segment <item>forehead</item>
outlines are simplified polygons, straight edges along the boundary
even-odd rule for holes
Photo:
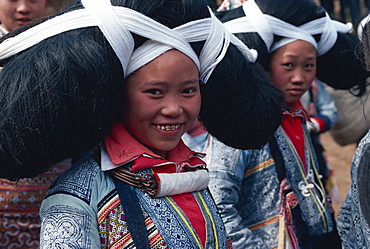
[[[180,83],[184,83],[199,82],[199,72],[197,67],[194,63],[189,57],[182,53],[177,50],[173,49],[166,52],[156,58],[147,64],[143,66],[126,78],[126,83],[135,82],[136,85],[140,84],[141,85],[145,84],[148,85],[162,85],[165,83],[172,82],[172,84],[176,82]]]
[[[0,6],[1,4],[2,8],[7,7],[13,7],[20,4],[25,2],[26,3],[41,5],[44,5],[50,1],[48,0],[0,0]],[[0,10],[1,12],[1,8]]]
[[[297,58],[306,59],[310,59],[314,60],[317,56],[317,52],[314,46],[308,42],[301,40],[297,40],[295,41],[287,44],[283,46],[278,49],[272,54],[272,58],[276,59],[281,58],[286,58],[299,59]]]

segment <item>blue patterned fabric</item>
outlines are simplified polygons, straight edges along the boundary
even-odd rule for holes
[[[200,241],[197,236],[195,240],[194,235],[185,227],[191,226],[190,222],[182,212],[180,213],[187,219],[184,221],[171,203],[171,197],[151,198],[148,194],[143,192],[140,189],[136,189],[136,192],[142,205],[154,222],[161,235],[169,239],[165,241],[169,248],[198,248],[197,240]],[[206,231],[213,231],[212,222],[215,226],[216,230],[218,243],[220,248],[227,248],[226,241],[227,241],[225,229],[221,219],[217,213],[217,209],[210,195],[207,190],[201,190],[203,191],[193,192],[193,195],[197,201],[207,222]],[[207,241],[208,243],[205,248],[216,248],[215,241],[212,237],[213,233],[207,233]],[[143,174],[151,173],[147,168],[138,173]]]
[[[272,157],[269,144],[258,150],[240,150],[232,148],[223,144],[216,139],[212,139],[210,148],[206,151],[211,180],[209,186],[225,225],[227,233],[233,244],[233,249],[257,248],[274,248],[278,246],[279,215],[279,208],[281,204],[280,193],[279,179],[277,174],[275,162]],[[294,215],[298,213],[298,216],[294,216],[293,221],[300,248],[314,248],[307,230],[307,226],[312,221],[309,214],[315,212],[307,204],[303,209],[298,205],[293,208]],[[281,150],[286,168],[291,167],[295,167],[297,162],[290,149],[288,143],[282,136],[280,128],[274,133]],[[290,184],[297,184],[294,172],[287,169],[287,177]],[[318,166],[314,156],[314,165],[310,161],[309,152],[306,145],[306,165]],[[322,226],[312,226],[313,234],[322,234]],[[328,206],[324,212],[325,217],[330,219],[331,214]],[[333,226],[330,222],[328,226]],[[307,214],[302,215],[303,211]],[[302,221],[306,218],[306,222]],[[305,240],[301,239],[305,236]]]
[[[320,200],[325,198],[325,189],[320,189],[319,183],[315,179],[315,171],[319,172],[319,165],[311,142],[307,136],[306,147],[306,153],[305,158],[309,158],[306,161],[307,167],[309,171],[305,179],[299,169],[299,166],[296,159],[292,154],[292,152],[289,147],[290,143],[285,140],[282,128],[281,127],[274,133],[283,158],[290,158],[284,161],[287,178],[299,202],[300,209],[305,211],[300,212],[308,228],[310,235],[314,236],[318,236],[328,232],[333,232],[333,222],[329,203],[320,203]],[[316,186],[313,188],[301,188],[301,186],[305,181]],[[309,160],[310,156],[313,159]]]
[[[365,146],[370,146],[370,130],[360,143],[353,158],[351,168],[351,174],[352,184],[347,196],[340,209],[337,223],[340,237],[341,237],[344,248],[349,249],[357,248],[360,249],[366,249],[370,248],[370,228],[364,217],[360,204],[359,198],[358,179],[359,163],[363,155]]]
[[[273,162],[267,146],[260,150],[254,150],[249,153],[225,145],[215,139],[212,139],[211,148],[211,154],[207,150],[207,154],[211,155],[211,160],[208,165],[210,173],[210,190],[217,205],[226,228],[227,233],[232,242],[233,249],[242,249],[247,248],[264,249],[277,247],[278,221],[270,223],[269,225],[253,230],[249,228],[254,225],[264,221],[271,220],[278,216],[279,184],[276,171],[273,163],[266,163],[261,171],[250,174],[244,174],[249,170],[253,171],[254,166],[261,164],[263,162]]]
[[[51,185],[47,194],[46,198],[55,194],[62,193],[67,193],[71,195],[75,196],[83,200],[88,204],[89,204],[91,196],[92,189],[90,187],[95,177],[99,170],[98,164],[91,157],[81,163],[84,165],[75,166],[63,174],[58,177]]]
[[[100,167],[93,158],[92,155],[88,155],[59,177],[52,185],[48,195],[43,201],[40,211],[42,222],[42,231],[41,236],[42,248],[58,248],[59,243],[66,242],[67,248],[108,248],[113,243],[120,240],[124,240],[122,248],[132,248],[132,241],[125,238],[130,237],[129,227],[125,219],[125,213],[130,210],[123,210],[122,205],[119,200],[112,178],[105,172],[101,171]],[[142,209],[143,216],[146,223],[150,218],[154,224],[147,227],[149,235],[158,231],[161,238],[155,238],[160,244],[151,244],[152,248],[164,248],[163,244],[170,248],[199,248],[198,238],[187,218],[183,219],[180,217],[182,213],[176,210],[176,205],[171,202],[171,196],[153,198],[139,189],[134,188]],[[192,192],[198,204],[206,221],[206,233],[207,239],[205,248],[210,249],[227,249],[227,239],[225,229],[212,198],[207,190]],[[135,172],[141,174],[150,173],[148,169]]]
[[[88,220],[89,218],[87,213],[78,209],[69,206],[63,205],[55,205],[43,213],[42,214],[43,217],[47,216],[48,218],[43,225],[41,231],[40,248],[50,249],[53,248],[91,248],[91,242],[89,236],[89,229]]]

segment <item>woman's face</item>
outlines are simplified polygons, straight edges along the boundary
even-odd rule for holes
[[[308,90],[316,74],[316,60],[317,56],[315,47],[311,44],[305,41],[297,40],[279,48],[271,55],[270,66],[270,74],[277,87],[285,93],[285,102],[289,104],[293,103],[299,100],[304,93]]]
[[[10,32],[23,25],[31,21],[42,18],[46,10],[47,5],[50,0],[0,0],[0,20],[2,25],[6,30]]]
[[[126,79],[125,105],[123,112],[123,123],[127,130],[140,142],[159,155],[165,158],[167,151],[176,147],[185,131],[191,126],[197,117],[200,110],[201,100],[198,69],[191,59],[182,53],[173,49],[163,54],[138,70]]]

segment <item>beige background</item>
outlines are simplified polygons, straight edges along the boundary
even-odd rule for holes
[[[321,141],[324,148],[326,157],[330,164],[332,168],[335,180],[337,184],[339,195],[339,200],[334,198],[333,201],[333,207],[337,216],[339,208],[345,197],[351,184],[350,171],[351,162],[357,146],[357,144],[352,144],[344,146],[340,146],[333,140],[328,132],[321,135]]]

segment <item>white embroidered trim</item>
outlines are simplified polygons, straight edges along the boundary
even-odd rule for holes
[[[210,8],[209,10],[212,17],[190,22],[178,27],[171,29],[157,22],[146,16],[128,8],[111,5],[109,0],[81,0],[86,9],[80,9],[57,16],[25,31],[14,37],[8,39],[0,44],[0,59],[4,59],[14,55],[48,38],[67,31],[87,27],[98,26],[114,50],[122,65],[125,77],[165,52],[174,48],[182,52],[192,59],[200,71],[200,79],[205,84],[215,68],[225,55],[230,42],[236,45],[250,62],[255,62],[257,56],[257,52],[248,48],[246,45],[232,35],[214,15]],[[143,36],[150,39],[133,52],[134,42],[130,32]],[[191,47],[189,42],[201,41],[206,40],[205,44],[199,58]]]

